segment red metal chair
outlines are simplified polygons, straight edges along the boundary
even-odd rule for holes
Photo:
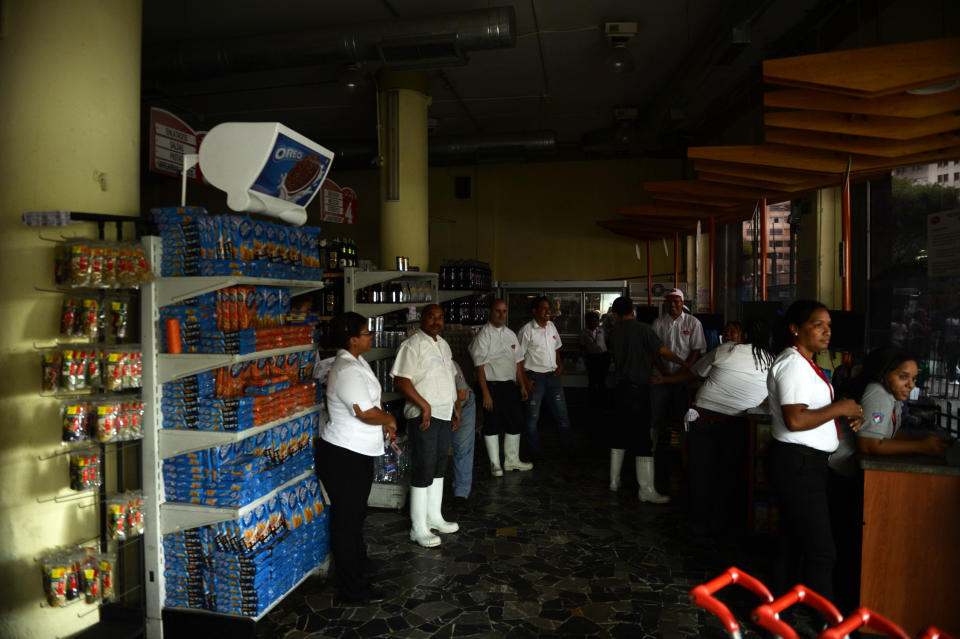
[[[867,626],[895,639],[911,639],[904,631],[891,621],[866,607],[860,607],[838,624],[820,633],[817,639],[842,639],[851,632],[863,626]]]
[[[799,639],[799,636],[795,630],[779,618],[779,613],[791,606],[801,602],[820,613],[827,621],[829,625],[833,626],[843,621],[843,616],[829,600],[802,585],[796,585],[789,591],[771,603],[760,605],[752,611],[751,618],[760,626],[783,639]]]
[[[767,603],[773,602],[774,598],[768,589],[758,580],[735,567],[730,567],[718,577],[704,584],[695,587],[688,593],[691,602],[707,610],[713,614],[721,621],[732,638],[740,639],[741,635],[739,624],[729,608],[713,596],[716,592],[729,585],[736,584],[741,586],[753,593]]]
[[[943,632],[933,626],[929,627],[919,635],[918,635],[917,639],[954,639],[954,637]]]

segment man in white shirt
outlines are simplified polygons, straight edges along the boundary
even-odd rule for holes
[[[411,487],[410,494],[412,529],[410,534],[411,540],[424,547],[433,547],[440,544],[440,538],[432,533],[431,528],[443,533],[457,532],[458,524],[445,521],[441,513],[444,474],[453,431],[459,427],[460,407],[455,384],[455,370],[449,345],[440,335],[444,327],[444,313],[440,305],[432,304],[423,308],[419,327],[399,348],[390,375],[394,378],[395,386],[405,397],[404,416],[407,421],[407,432],[411,448]]]
[[[557,422],[561,444],[568,455],[573,451],[572,433],[561,378],[563,367],[560,352],[562,342],[555,326],[551,321],[551,306],[548,297],[541,296],[534,299],[531,305],[533,319],[522,327],[519,333],[520,345],[524,353],[524,371],[529,399],[526,403],[526,430],[528,447],[534,456],[540,453],[540,445],[537,425],[542,405],[547,403]]]
[[[492,475],[500,478],[505,470],[527,471],[532,469],[533,465],[519,460],[519,440],[523,423],[522,404],[528,397],[523,365],[524,355],[516,334],[506,326],[507,306],[503,299],[493,299],[490,308],[490,320],[477,334],[469,345],[469,351],[474,363],[485,412],[484,440],[490,461]],[[499,450],[499,433],[504,431],[504,463],[501,469]]]
[[[664,304],[666,314],[662,313],[653,323],[652,327],[666,347],[685,361],[688,367],[693,365],[706,347],[702,326],[699,320],[689,313],[684,313],[684,297],[681,289],[675,288],[665,293]],[[689,400],[688,386],[686,382],[679,383],[666,383],[654,386],[651,395],[651,422],[654,433],[655,445],[660,436],[667,428],[671,420],[678,421],[688,408]],[[681,365],[666,361],[658,357],[655,364],[664,375],[671,375],[681,371]]]

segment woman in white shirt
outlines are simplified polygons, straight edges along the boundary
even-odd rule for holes
[[[330,324],[330,339],[338,351],[327,380],[326,397],[329,420],[321,435],[316,454],[317,473],[331,501],[330,518],[330,541],[341,600],[348,604],[365,605],[383,602],[383,594],[371,587],[369,580],[364,574],[364,565],[367,559],[363,531],[367,503],[372,483],[374,458],[383,454],[385,434],[395,438],[396,420],[382,408],[380,385],[376,376],[361,355],[371,348],[372,338],[364,316],[350,312],[335,317]]]
[[[824,372],[813,362],[814,354],[828,348],[831,334],[830,312],[817,301],[798,300],[789,307],[784,318],[787,329],[787,346],[776,358],[767,377],[773,439],[766,453],[767,476],[778,499],[780,518],[780,541],[774,565],[773,585],[775,593],[782,593],[791,585],[799,582],[831,600],[833,596],[833,571],[836,553],[831,524],[828,495],[828,456],[837,448],[839,441],[839,419],[846,418],[852,430],[857,430],[863,417],[862,408],[852,399],[834,400],[834,391]]]
[[[705,379],[696,396],[692,412],[688,412],[689,432],[688,437],[692,524],[697,531],[713,535],[732,530],[746,521],[746,486],[738,486],[738,478],[746,460],[749,444],[748,424],[746,410],[760,405],[767,397],[767,374],[773,362],[771,328],[766,320],[755,320],[749,323],[746,330],[737,329],[738,340],[726,342],[704,355],[688,370],[663,378],[664,382],[678,383],[697,376]]]

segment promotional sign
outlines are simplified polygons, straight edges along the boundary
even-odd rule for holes
[[[265,165],[251,187],[251,190],[275,197],[305,207],[314,196],[316,191],[324,181],[331,164],[331,158],[314,152],[311,148],[289,137],[283,133],[278,133],[273,148]]]
[[[928,277],[955,277],[960,275],[960,252],[956,251],[960,243],[960,209],[927,215],[927,233]]]
[[[323,185],[321,196],[321,219],[325,222],[352,224],[356,224],[356,216],[357,196],[354,190],[348,187],[342,188],[329,178]]]
[[[149,171],[179,177],[182,171],[184,154],[196,154],[205,132],[196,132],[182,120],[168,111],[153,107],[150,112],[149,157]],[[187,171],[188,178],[203,183],[202,174],[198,166]]]

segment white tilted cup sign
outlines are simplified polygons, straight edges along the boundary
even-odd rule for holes
[[[279,123],[223,123],[210,130],[199,147],[200,165],[204,175],[209,182],[227,193],[227,205],[234,211],[258,213],[275,217],[298,227],[306,222],[306,207],[319,191],[329,172],[334,155],[331,151]]]

